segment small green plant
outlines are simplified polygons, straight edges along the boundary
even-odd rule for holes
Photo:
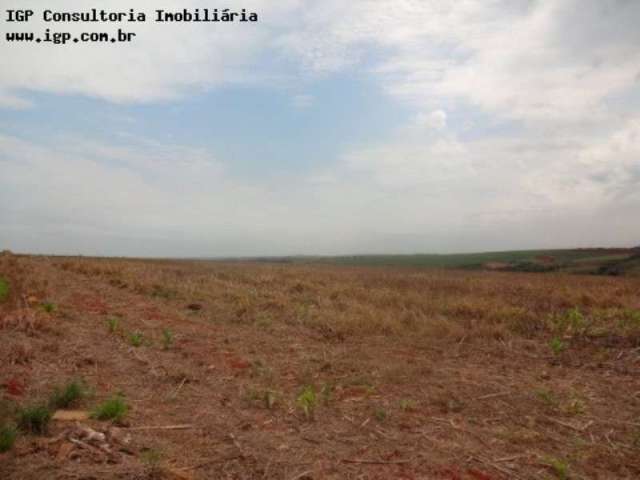
[[[105,421],[110,420],[116,422],[120,422],[128,412],[129,408],[124,398],[119,394],[108,399],[101,404],[91,413],[91,417],[98,420]]]
[[[24,431],[28,433],[39,434],[45,434],[47,431],[49,422],[50,422],[52,415],[51,411],[47,405],[32,405],[23,408],[18,411],[18,426]]]
[[[17,432],[14,426],[6,425],[2,425],[0,428],[0,453],[4,453],[10,450],[13,446],[17,437]]]
[[[0,303],[4,302],[8,297],[9,295],[10,289],[8,281],[2,277],[0,277]]]
[[[568,310],[565,314],[567,320],[570,326],[579,326],[584,323],[584,316],[578,307],[573,308]]]
[[[587,318],[577,306],[568,310],[561,314],[554,315],[552,321],[554,331],[559,335],[582,335],[586,334],[589,327],[589,323]]]
[[[374,411],[374,416],[379,422],[383,422],[387,419],[388,415],[386,411],[386,410],[379,408]]]
[[[49,302],[45,302],[41,304],[41,307],[43,311],[50,314],[56,311],[57,309],[57,305],[53,303]]]
[[[317,405],[317,395],[313,386],[306,386],[297,398],[296,402],[298,406],[303,412],[306,418],[310,418],[313,416],[315,409]]]
[[[562,341],[559,337],[555,337],[549,342],[549,346],[554,354],[558,355],[564,351],[567,347],[566,343]]]
[[[120,319],[116,317],[112,317],[107,320],[107,323],[108,329],[111,334],[115,334],[118,331],[120,323]]]
[[[569,480],[569,465],[564,460],[553,458],[548,459],[549,465],[555,476],[560,480]]]
[[[67,408],[78,402],[86,396],[87,392],[85,384],[80,380],[74,380],[61,387],[56,387],[52,395],[51,395],[49,403],[52,408],[58,408],[62,409]]]
[[[144,342],[144,337],[142,333],[138,332],[133,332],[129,334],[128,339],[129,337],[129,342],[132,346],[137,348],[138,347],[142,346]]]
[[[167,350],[173,345],[174,341],[174,336],[171,330],[167,328],[165,328],[162,332],[162,341],[163,347],[166,351]]]

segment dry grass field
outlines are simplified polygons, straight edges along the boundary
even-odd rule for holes
[[[640,479],[640,278],[398,268],[34,257],[7,255],[0,256],[0,366],[0,457],[1,479],[447,479]]]

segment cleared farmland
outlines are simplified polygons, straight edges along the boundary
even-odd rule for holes
[[[0,273],[10,289],[0,307],[2,315],[0,426],[18,433],[12,447],[0,455],[0,471],[8,478],[167,478],[380,479],[637,478],[640,474],[640,279],[619,277],[379,267],[375,268],[314,264],[227,263],[199,261],[157,261],[4,256],[0,257]],[[36,404],[58,412],[42,431],[24,429],[24,418]],[[104,443],[87,440],[76,428],[104,435]],[[77,380],[87,394],[70,395],[66,388]],[[73,398],[73,407],[58,408],[60,398]],[[64,412],[76,412],[76,421],[65,420]]]

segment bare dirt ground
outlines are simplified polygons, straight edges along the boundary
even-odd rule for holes
[[[12,423],[19,408],[46,400],[53,387],[80,377],[93,392],[74,409],[90,411],[105,399],[121,392],[130,408],[115,430],[111,423],[92,419],[75,422],[52,420],[45,435],[20,434],[13,448],[0,456],[0,478],[15,479],[369,479],[640,479],[640,280],[565,275],[338,267],[22,257],[5,255],[0,258],[0,274],[11,286],[10,296],[0,306],[0,422]],[[107,435],[106,445],[75,437],[68,432],[87,427]]]

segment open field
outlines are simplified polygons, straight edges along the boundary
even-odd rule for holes
[[[330,479],[640,479],[640,279],[636,277],[585,276],[562,273],[531,273],[299,264],[238,263],[31,257],[0,255],[0,446],[8,445],[0,457],[0,479],[36,479]]]
[[[461,254],[425,254],[403,255],[367,255],[324,257],[284,257],[279,260],[286,263],[317,263],[356,266],[415,267],[478,270],[534,272],[558,272],[621,276],[640,276],[640,248],[608,248],[589,249],[539,250],[508,251]],[[266,259],[268,264],[273,259]]]

